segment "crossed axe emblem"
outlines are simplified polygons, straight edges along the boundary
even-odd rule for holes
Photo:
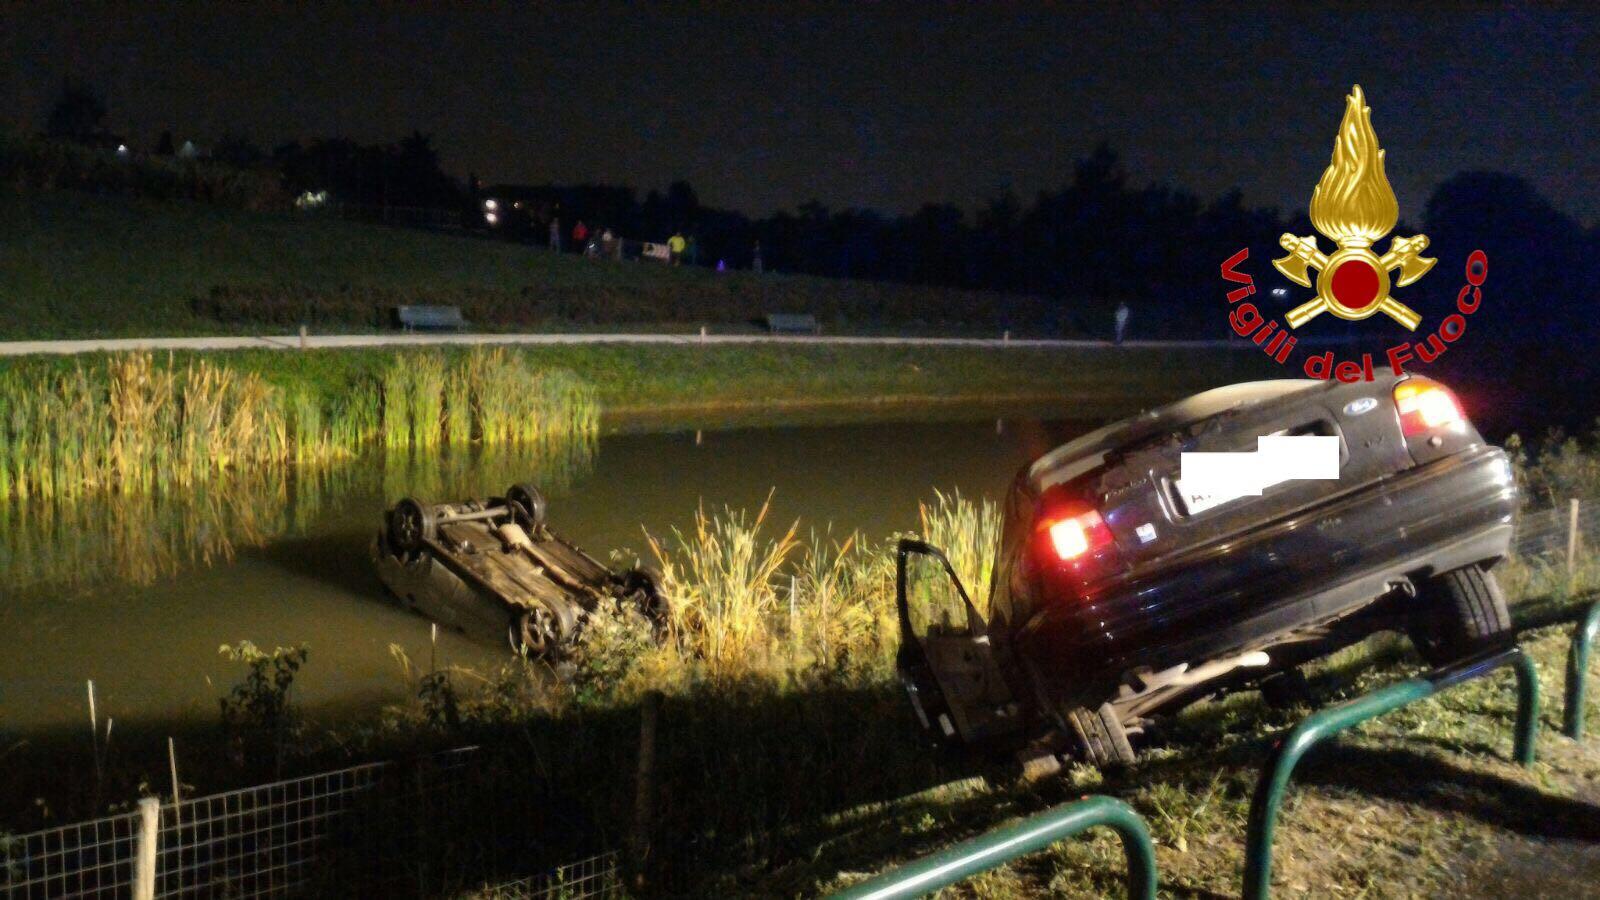
[[[1329,256],[1321,252],[1314,237],[1305,237],[1284,233],[1279,243],[1290,254],[1272,263],[1288,280],[1305,287],[1313,286],[1308,270],[1317,270],[1316,297],[1288,312],[1285,318],[1290,328],[1296,328],[1325,311],[1347,320],[1361,320],[1381,311],[1409,330],[1415,330],[1421,319],[1420,315],[1391,296],[1391,272],[1398,269],[1398,276],[1392,279],[1392,286],[1403,287],[1416,281],[1429,271],[1437,260],[1420,256],[1430,243],[1426,235],[1393,238],[1386,253],[1380,257],[1361,239],[1341,241],[1337,250]]]

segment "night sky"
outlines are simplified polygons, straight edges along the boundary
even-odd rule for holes
[[[1008,185],[1023,197],[1068,180],[1072,162],[1104,139],[1121,153],[1135,182],[1166,181],[1210,196],[1238,185],[1249,201],[1302,210],[1328,158],[1346,90],[1356,81],[1365,87],[1404,219],[1414,221],[1435,184],[1462,169],[1498,169],[1527,177],[1561,209],[1593,225],[1600,217],[1600,14],[1584,8],[1412,8],[1392,2],[1319,14],[1298,5],[1086,8],[783,5],[775,15],[751,5],[629,7],[586,4],[374,12],[327,2],[273,13],[182,5],[153,11],[0,5],[0,121],[38,130],[65,75],[88,80],[107,95],[110,127],[148,148],[163,128],[203,145],[232,130],[268,148],[287,139],[338,134],[365,142],[394,141],[414,127],[433,134],[449,171],[490,181],[627,183],[645,190],[688,178],[704,203],[761,215],[814,198],[830,206],[909,211],[926,201],[948,200],[970,209]]]

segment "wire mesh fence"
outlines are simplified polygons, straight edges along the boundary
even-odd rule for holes
[[[154,894],[159,897],[204,897],[224,894],[230,897],[281,896],[305,886],[309,866],[355,808],[357,797],[377,786],[386,764],[372,764],[195,799],[162,807]]]
[[[249,898],[303,896],[452,896],[490,882],[484,876],[524,867],[532,844],[511,823],[510,804],[525,804],[525,798],[503,788],[504,769],[473,747],[412,760],[369,764],[171,803],[145,802],[140,811],[14,836],[0,834],[0,897],[9,900],[68,897],[116,898]],[[622,896],[615,854],[600,854],[531,877],[483,888],[487,896],[575,899]]]
[[[141,816],[137,813],[128,813],[15,836],[0,835],[0,888],[4,897],[19,900],[60,897],[119,898],[128,896],[133,878]]]
[[[1593,549],[1600,534],[1600,498],[1577,500],[1577,515],[1574,521],[1572,505],[1566,504],[1546,509],[1522,512],[1517,521],[1514,549],[1519,556],[1531,557],[1549,554],[1566,554],[1575,525],[1579,549]]]

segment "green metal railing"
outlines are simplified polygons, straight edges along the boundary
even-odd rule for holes
[[[1048,846],[1100,824],[1114,829],[1122,840],[1128,868],[1127,881],[1130,896],[1136,900],[1155,900],[1157,877],[1153,846],[1146,824],[1129,806],[1109,796],[1092,796],[1029,817],[1017,823],[1000,828],[851,887],[831,896],[836,900],[878,900],[919,897]]]
[[[1524,767],[1532,764],[1538,722],[1539,682],[1533,663],[1518,647],[1481,654],[1431,673],[1384,688],[1313,714],[1298,724],[1278,743],[1253,795],[1247,835],[1244,900],[1265,900],[1270,894],[1271,854],[1276,821],[1292,772],[1303,756],[1319,742],[1368,720],[1426,698],[1458,684],[1481,677],[1508,665],[1514,668],[1518,687],[1518,706],[1513,758]]]
[[[1590,650],[1596,636],[1600,631],[1600,601],[1592,604],[1574,632],[1568,656],[1564,718],[1564,734],[1576,740],[1581,739],[1584,728],[1586,680]]]

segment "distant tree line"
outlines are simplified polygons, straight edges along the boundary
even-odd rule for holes
[[[948,203],[931,203],[907,215],[858,208],[832,209],[814,201],[761,218],[701,204],[693,187],[682,180],[641,195],[634,187],[596,184],[523,186],[542,219],[559,218],[565,230],[580,220],[634,239],[661,240],[675,231],[693,237],[699,265],[750,268],[758,243],[765,269],[825,276],[1007,292],[1045,298],[1062,331],[1103,333],[1118,302],[1134,307],[1133,335],[1222,336],[1225,332],[1218,264],[1242,246],[1253,249],[1249,269],[1262,287],[1261,304],[1275,314],[1305,298],[1305,290],[1285,283],[1269,265],[1281,233],[1312,234],[1303,206],[1292,213],[1248,205],[1237,190],[1209,199],[1166,185],[1134,185],[1111,147],[1102,145],[1074,164],[1062,187],[1025,199],[1003,192],[972,213]],[[1592,372],[1600,335],[1586,290],[1600,279],[1600,228],[1585,226],[1557,209],[1521,177],[1495,172],[1465,172],[1447,179],[1396,234],[1427,233],[1440,264],[1427,278],[1405,289],[1407,302],[1434,318],[1454,303],[1462,262],[1473,249],[1485,249],[1490,259],[1489,299],[1451,361],[1487,370],[1567,368]],[[460,209],[470,219],[490,189],[448,175],[429,135],[415,131],[395,143],[366,145],[338,137],[290,143],[265,151],[238,134],[224,137],[199,155],[208,168],[159,168],[153,182],[163,193],[270,209],[306,191],[328,191],[333,198],[351,203]],[[89,87],[68,81],[48,119],[48,136],[55,141],[108,147],[104,101]],[[97,162],[90,178],[78,158],[56,153],[35,181],[140,190],[140,181]],[[5,151],[0,153],[0,176],[22,185],[32,176]],[[1390,336],[1375,319],[1357,329],[1361,335]],[[174,153],[172,137],[164,134],[153,157]],[[546,232],[534,226],[526,238],[542,243]]]

